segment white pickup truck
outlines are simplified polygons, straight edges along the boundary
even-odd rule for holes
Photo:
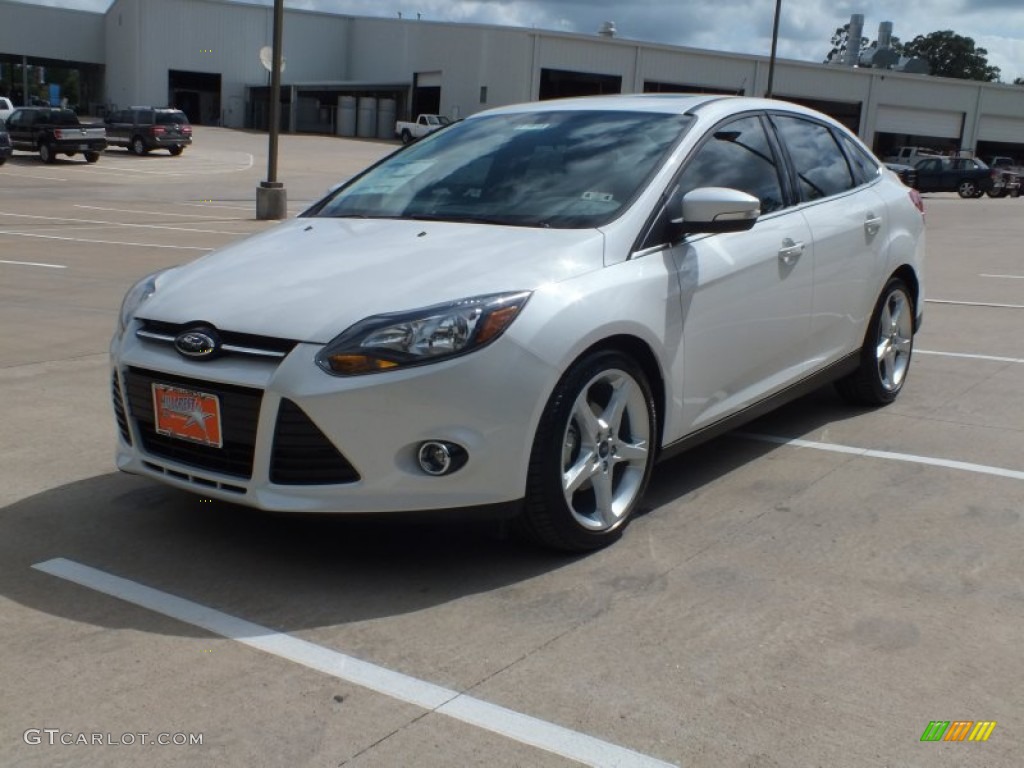
[[[402,139],[403,144],[407,144],[447,125],[451,122],[446,116],[431,114],[420,114],[415,122],[403,121],[397,121],[394,134]]]
[[[10,99],[6,97],[0,97],[0,121],[5,121],[6,119],[15,109],[14,105]]]

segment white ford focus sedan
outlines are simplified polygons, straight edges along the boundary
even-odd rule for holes
[[[472,508],[485,514],[515,513],[523,529],[543,544],[572,551],[598,548],[618,538],[637,508],[656,460],[698,443],[818,386],[834,381],[843,397],[862,404],[889,404],[904,387],[924,300],[924,211],[918,194],[902,185],[847,129],[819,113],[785,102],[722,96],[639,95],[572,99],[499,108],[473,116],[401,149],[338,188],[296,219],[195,261],[144,278],[126,295],[110,350],[118,468],[223,500],[276,511],[372,513]]]

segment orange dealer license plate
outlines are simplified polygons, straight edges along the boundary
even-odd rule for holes
[[[159,434],[218,448],[223,446],[219,401],[216,395],[178,388],[158,383],[152,383],[152,389],[155,420],[155,430]]]

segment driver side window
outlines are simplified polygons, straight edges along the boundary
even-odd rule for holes
[[[761,202],[762,215],[781,209],[784,205],[784,198],[776,159],[759,117],[749,116],[716,127],[690,160],[679,178],[679,197],[698,187],[724,187],[740,190],[758,198]]]

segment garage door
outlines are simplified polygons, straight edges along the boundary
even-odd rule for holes
[[[1008,143],[1024,143],[1024,120],[1015,118],[1006,117],[982,116],[979,127],[979,140],[984,141]]]
[[[928,110],[886,106],[879,106],[876,123],[876,132],[959,139],[962,135],[964,113],[934,110]]]

